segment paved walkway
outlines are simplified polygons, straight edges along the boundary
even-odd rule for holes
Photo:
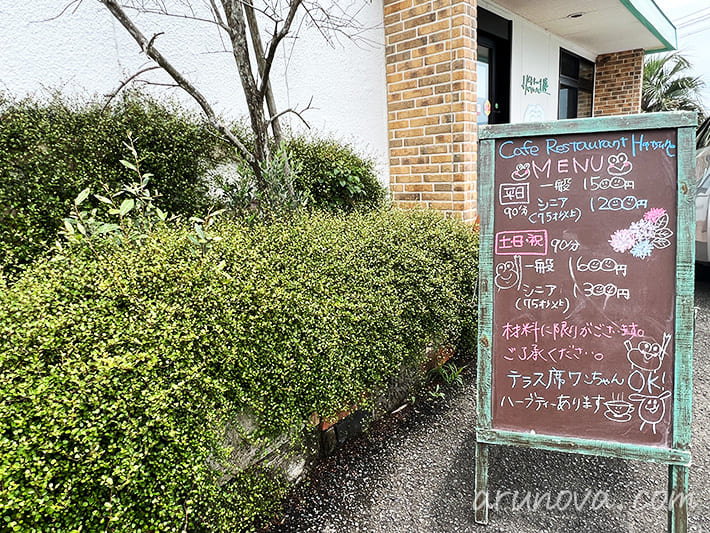
[[[375,427],[319,466],[302,489],[289,503],[282,523],[269,527],[268,532],[377,533],[430,533],[471,532],[502,533],[666,533],[666,513],[660,501],[666,489],[667,467],[654,464],[498,446],[491,448],[490,491],[500,497],[500,506],[491,510],[489,526],[481,526],[474,522],[474,462],[476,385],[473,371],[465,373],[465,386],[449,390],[446,399],[418,398],[414,406],[377,423]],[[695,348],[693,451],[694,464],[691,468],[691,491],[690,532],[710,533],[710,325],[710,281],[699,281],[696,287],[697,314]],[[551,509],[545,509],[548,495]],[[529,504],[523,499],[530,492]],[[535,497],[540,504],[535,510]]]

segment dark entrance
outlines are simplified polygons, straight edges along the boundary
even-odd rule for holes
[[[510,119],[510,106],[511,22],[491,12],[479,7],[478,12],[477,65],[477,102],[478,106],[477,120],[478,124],[493,124],[508,123]]]

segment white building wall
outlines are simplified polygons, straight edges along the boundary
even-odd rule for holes
[[[30,95],[46,97],[56,90],[82,98],[110,93],[126,78],[147,64],[146,58],[124,29],[97,0],[83,0],[76,11],[70,10],[54,20],[47,20],[59,14],[70,2],[66,0],[34,0],[30,2],[0,0],[0,89],[18,97]],[[283,51],[275,61],[272,77],[277,104],[281,110],[291,106],[302,110],[312,99],[312,108],[303,115],[315,132],[333,136],[349,142],[378,160],[383,184],[388,184],[386,81],[382,0],[373,0],[360,12],[358,19],[364,27],[374,28],[365,35],[374,45],[357,44],[343,37],[331,48],[316,30],[303,28],[297,39],[285,40]],[[231,53],[225,53],[216,28],[211,24],[145,15],[135,19],[146,36],[165,30],[155,44],[208,98],[218,112],[231,120],[246,116],[246,107]],[[151,88],[173,95],[194,108],[192,101],[178,90]],[[296,130],[304,126],[295,115],[287,115],[284,120]],[[163,82],[170,82],[166,75],[153,72],[142,77]]]
[[[15,96],[35,95],[44,98],[56,90],[82,98],[110,93],[126,78],[148,63],[126,31],[97,0],[83,0],[76,11],[70,10],[54,19],[69,2],[64,0],[35,0],[31,2],[0,1],[0,88]],[[372,0],[360,13],[359,19],[363,26],[373,28],[365,36],[374,44],[360,45],[343,38],[331,48],[314,29],[304,29],[295,40],[287,41],[275,63],[272,77],[277,103],[281,109],[288,107],[303,108],[312,100],[312,108],[303,115],[314,132],[346,140],[377,159],[382,185],[388,185],[387,99],[382,0]],[[146,35],[166,31],[156,42],[160,50],[183,71],[208,98],[217,112],[232,120],[247,115],[231,54],[225,52],[217,31],[213,25],[144,15],[135,19]],[[594,62],[594,54],[556,36],[487,0],[479,0],[480,6],[512,21],[511,122],[555,120],[558,112],[559,51],[562,47]],[[524,75],[538,80],[547,79],[547,94],[525,93],[522,84]],[[178,89],[154,89],[171,95],[194,107],[193,102]],[[287,115],[283,120],[294,129],[304,129],[296,115]],[[142,77],[168,83],[172,81],[163,73],[153,72]]]
[[[558,112],[559,68],[559,49],[563,48],[593,62],[597,59],[595,54],[548,32],[527,20],[485,0],[479,0],[478,5],[502,17],[512,21],[510,119],[511,123],[524,122],[557,120]],[[538,81],[547,79],[547,95],[524,90],[523,85],[524,76],[529,76]]]

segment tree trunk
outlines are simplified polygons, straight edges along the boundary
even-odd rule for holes
[[[245,2],[243,5],[250,31],[251,38],[254,49],[260,76],[264,76],[264,65],[265,61],[262,41],[257,20],[253,6]],[[279,119],[275,118],[277,114],[277,110],[270,81],[267,79],[266,88],[266,100],[269,116],[272,121],[271,125],[275,143],[278,147],[282,141],[282,136]]]
[[[254,135],[254,154],[256,161],[251,165],[255,175],[257,189],[263,191],[266,185],[263,175],[261,163],[268,165],[271,159],[268,130],[268,123],[265,117],[263,98],[259,91],[254,77],[249,54],[246,23],[240,0],[221,0],[225,13],[235,60],[247,104],[251,125]]]

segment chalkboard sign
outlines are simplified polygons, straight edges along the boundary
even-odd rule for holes
[[[479,130],[479,208],[481,215],[478,442],[482,444],[510,444],[655,461],[680,466],[689,465],[694,227],[694,115],[687,113],[661,114],[484,127]],[[484,456],[478,466],[487,469]]]
[[[676,232],[677,140],[674,129],[518,138],[497,142],[495,158],[494,270],[492,355],[493,377],[493,428],[663,446],[670,447],[673,379]]]

